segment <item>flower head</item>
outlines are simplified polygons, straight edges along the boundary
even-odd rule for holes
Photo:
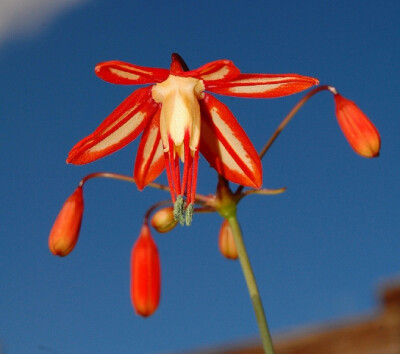
[[[258,188],[262,185],[262,170],[260,158],[251,142],[228,108],[206,91],[229,96],[264,98],[279,97],[296,93],[319,83],[316,79],[295,74],[241,74],[238,68],[229,60],[218,60],[204,65],[197,69],[189,71],[179,55],[173,54],[170,69],[143,67],[120,61],[109,61],[98,64],[95,68],[96,74],[104,80],[116,84],[132,85],[147,84],[153,85],[136,90],[117,107],[94,132],[76,144],[69,154],[67,162],[75,164],[86,164],[108,155],[122,148],[142,133],[135,164],[134,175],[138,188],[142,189],[161,174],[165,167],[173,202],[184,197],[189,211],[195,199],[199,151],[217,172],[230,181],[247,186]],[[185,218],[190,224],[190,216]],[[184,166],[181,172],[180,163]]]
[[[50,233],[48,243],[50,251],[55,255],[62,256],[68,255],[74,248],[78,240],[81,223],[83,214],[84,206],[82,187],[78,186],[72,195],[67,198],[54,223]]]
[[[370,158],[379,156],[380,146],[381,144],[379,132],[373,124],[354,102],[345,98],[337,93],[334,96],[336,108],[336,116],[339,124],[348,142],[355,152],[364,157]]]
[[[135,243],[131,255],[131,300],[137,314],[146,317],[152,315],[156,310],[160,301],[161,283],[160,261],[157,247],[150,233],[150,230],[146,222],[142,227],[139,237]]]

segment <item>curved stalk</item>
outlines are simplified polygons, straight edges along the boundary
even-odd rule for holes
[[[109,172],[94,172],[82,178],[79,184],[79,186],[83,186],[88,180],[95,178],[107,178],[125,181],[132,183],[136,183],[133,177],[121,174]],[[152,182],[148,184],[148,186],[162,190],[166,191],[170,191],[168,187],[158,183]]]
[[[261,160],[272,145],[281,132],[283,130],[293,117],[308,100],[313,96],[319,92],[327,90],[335,94],[336,90],[334,87],[327,85],[322,85],[312,90],[305,95],[292,109],[282,121],[274,133],[270,138],[263,148],[259,154]]]
[[[236,216],[235,212],[227,218],[227,219],[231,228],[234,239],[237,249],[240,262],[254,309],[260,333],[265,354],[274,354],[274,351],[272,341],[267,322],[259,292],[255,278],[243,240],[241,229]]]
[[[295,105],[278,126],[273,134],[267,142],[259,153],[260,158],[261,160],[282,131],[290,121],[301,108],[311,97],[320,92],[326,90],[330,91],[333,95],[337,93],[336,89],[332,86],[328,85],[324,85],[317,87],[309,92]],[[241,185],[236,190],[235,194],[239,195],[245,187]]]
[[[109,172],[94,172],[83,177],[80,181],[78,185],[82,187],[88,180],[95,178],[108,178],[113,179],[120,180],[132,183],[136,183],[133,177],[121,174]],[[196,203],[200,204],[204,203],[206,204],[213,200],[213,196],[206,196],[196,193],[195,198]],[[153,182],[149,182],[147,186],[165,191],[169,192],[170,191],[169,187],[159,183]]]

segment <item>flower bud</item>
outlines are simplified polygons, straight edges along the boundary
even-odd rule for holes
[[[228,221],[224,220],[221,226],[221,228],[219,234],[219,249],[223,256],[229,259],[233,259],[233,260],[238,258],[238,255],[236,245],[233,236],[231,228]]]
[[[370,158],[379,156],[380,144],[380,136],[378,131],[371,121],[368,118],[359,108],[355,103],[345,98],[339,94],[335,94],[334,97],[336,108],[336,114],[338,122],[347,140],[355,152],[365,157]]]
[[[68,255],[74,248],[78,240],[84,207],[82,186],[78,186],[74,192],[65,202],[54,223],[50,233],[48,243],[50,251],[55,255],[62,256]]]
[[[152,226],[157,232],[162,233],[166,233],[170,231],[176,226],[178,222],[174,217],[174,208],[172,207],[167,207],[157,211],[153,216],[151,220],[151,224]]]
[[[157,247],[150,233],[150,230],[147,224],[144,224],[141,230],[139,237],[135,243],[131,255],[131,297],[132,303],[137,314],[146,317],[152,315],[156,310],[160,301],[161,281],[160,261]]]

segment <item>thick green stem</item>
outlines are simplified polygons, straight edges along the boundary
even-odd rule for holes
[[[234,239],[237,249],[240,262],[242,268],[254,309],[265,353],[270,354],[274,354],[274,351],[272,341],[267,322],[259,292],[253,271],[247,253],[243,240],[241,229],[236,216],[236,213],[232,213],[227,219],[231,228]]]

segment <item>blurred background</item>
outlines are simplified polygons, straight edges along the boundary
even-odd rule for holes
[[[2,174],[0,213],[0,341],[4,353],[172,353],[258,338],[258,329],[239,263],[222,258],[218,250],[218,233],[222,219],[217,214],[195,215],[192,227],[179,227],[167,234],[153,234],[160,250],[162,266],[162,298],[158,311],[147,320],[134,315],[129,296],[129,262],[131,248],[140,231],[144,213],[154,203],[170,195],[148,188],[140,193],[132,183],[96,179],[85,185],[85,210],[78,247],[66,258],[54,257],[47,248],[47,236],[61,206],[83,176],[94,171],[110,171],[131,175],[139,141],[110,156],[86,166],[66,165],[65,160],[72,146],[92,131],[135,87],[111,85],[94,76],[95,63],[116,59],[144,66],[169,68],[171,52],[179,52],[191,69],[217,59],[231,59],[244,73],[297,73],[319,78],[321,84],[333,84],[343,96],[355,101],[375,123],[382,137],[381,157],[369,161],[353,153],[336,123],[332,96],[324,91],[310,100],[284,131],[263,160],[264,188],[288,187],[284,195],[247,197],[239,206],[238,214],[273,335],[300,325],[317,323],[369,311],[375,303],[369,291],[377,284],[400,275],[400,192],[399,139],[400,5],[399,1],[286,1],[184,1],[20,0],[1,0],[0,9],[0,161]],[[299,95],[271,100],[254,100],[216,96],[230,108],[258,150],[262,147],[291,107],[303,96]],[[201,158],[197,192],[206,194],[215,193],[217,173]],[[167,183],[164,174],[157,181]]]

